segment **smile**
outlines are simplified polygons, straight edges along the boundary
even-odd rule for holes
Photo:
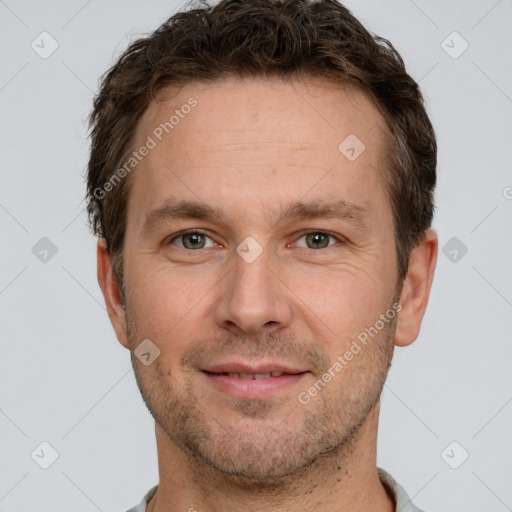
[[[292,374],[275,371],[266,373],[248,373],[226,372],[213,373],[213,372],[204,371],[200,372],[207,378],[207,382],[216,390],[239,398],[266,398],[282,393],[291,388],[308,375],[308,371]]]

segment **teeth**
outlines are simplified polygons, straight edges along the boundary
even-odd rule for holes
[[[272,377],[277,377],[283,375],[283,373],[281,372],[271,372],[269,373],[250,374],[238,373],[227,373],[228,376],[232,378],[249,379],[264,379]]]

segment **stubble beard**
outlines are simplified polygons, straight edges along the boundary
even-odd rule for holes
[[[328,388],[337,386],[335,378],[306,405],[296,402],[296,407],[288,417],[279,413],[279,399],[271,400],[231,399],[233,414],[238,414],[240,419],[234,424],[228,424],[221,413],[209,404],[201,403],[189,379],[179,382],[162,364],[162,358],[158,357],[149,367],[135,359],[133,351],[143,338],[138,335],[137,323],[128,306],[126,315],[133,368],[138,386],[150,413],[169,439],[187,455],[194,470],[203,467],[206,472],[215,473],[232,482],[253,489],[283,488],[305,478],[327,459],[334,457],[339,465],[348,460],[356,448],[359,434],[363,426],[378,408],[380,397],[393,356],[396,318],[388,323],[354,358],[341,372],[352,372],[335,394]],[[272,344],[280,338],[273,337]],[[288,399],[296,400],[294,395]]]

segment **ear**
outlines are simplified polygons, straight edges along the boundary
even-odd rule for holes
[[[122,303],[120,286],[113,274],[110,257],[107,251],[105,238],[99,238],[97,246],[97,276],[100,287],[102,291],[110,320],[119,341],[125,348],[129,348],[127,333],[125,311]]]
[[[395,346],[406,346],[411,344],[417,339],[422,321],[427,305],[432,284],[436,265],[438,250],[438,235],[433,229],[427,229],[424,238],[411,252],[407,275],[404,282],[400,298],[402,308],[399,313],[395,333]]]

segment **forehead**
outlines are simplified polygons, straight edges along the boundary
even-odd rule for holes
[[[362,202],[374,202],[384,197],[381,175],[383,168],[383,137],[384,121],[374,104],[365,94],[355,89],[314,80],[289,82],[274,78],[241,79],[227,78],[210,84],[191,83],[179,89],[165,89],[148,107],[137,127],[134,147],[152,146],[130,177],[131,182],[130,201],[146,211],[165,201],[170,195],[206,198],[215,192],[217,205],[226,207],[259,197],[268,205],[284,195],[299,199],[303,194],[336,195],[336,191],[359,195]],[[360,194],[365,188],[374,195]]]
[[[153,133],[156,139],[164,138],[167,144],[179,144],[185,132],[188,145],[202,146],[209,140],[230,142],[236,132],[237,140],[232,142],[254,141],[253,135],[267,131],[281,129],[280,136],[291,142],[315,143],[322,139],[325,145],[335,143],[349,129],[356,131],[366,142],[373,144],[378,141],[379,130],[384,127],[383,119],[373,101],[364,93],[356,88],[341,84],[334,84],[314,78],[289,82],[278,78],[258,78],[244,79],[237,77],[227,77],[209,84],[191,83],[178,89],[166,88],[159,92],[156,100],[152,101],[139,121],[136,132],[136,138],[140,143],[145,136]]]

